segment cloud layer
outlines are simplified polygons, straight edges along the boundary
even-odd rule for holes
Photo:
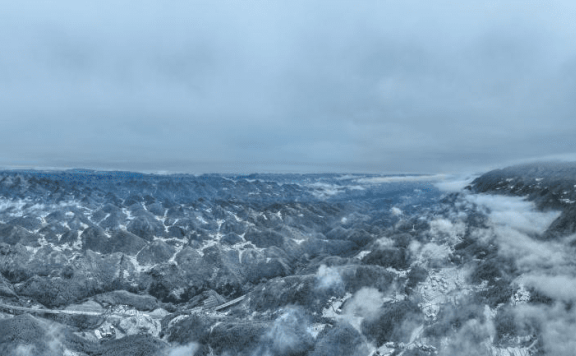
[[[469,1],[465,3],[410,1],[375,1],[363,3],[337,1],[243,2],[160,1],[150,0],[135,4],[127,1],[39,2],[23,1],[4,4],[0,19],[0,98],[0,166],[82,166],[98,168],[200,172],[217,171],[305,171],[438,172],[486,167],[536,156],[570,155],[575,152],[573,147],[576,83],[576,26],[573,21],[576,8],[571,2]]]

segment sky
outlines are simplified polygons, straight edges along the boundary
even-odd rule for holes
[[[572,1],[442,1],[342,1],[190,0],[0,1],[0,168],[81,168],[201,173],[216,172],[297,172],[444,173],[485,170],[536,159],[576,159],[576,3]]]

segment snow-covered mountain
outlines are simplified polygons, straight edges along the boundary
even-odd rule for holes
[[[571,307],[576,299],[574,257],[576,166],[568,164],[542,164],[496,170],[469,181],[466,189],[446,191],[452,178],[445,176],[313,175],[160,175],[82,170],[60,171],[0,171],[0,350],[1,355],[343,355],[570,355],[575,338],[576,316]]]

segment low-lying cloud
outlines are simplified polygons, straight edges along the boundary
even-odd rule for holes
[[[571,244],[571,236],[566,236],[553,240],[538,239],[550,225],[561,213],[556,211],[543,212],[537,211],[533,203],[517,197],[499,196],[479,194],[464,196],[468,201],[473,203],[488,214],[488,229],[478,228],[473,232],[475,237],[486,236],[488,241],[498,244],[498,252],[502,257],[510,258],[518,269],[519,277],[515,279],[515,284],[523,286],[536,293],[550,298],[550,303],[517,304],[513,311],[515,318],[514,322],[519,330],[529,325],[540,330],[541,346],[546,355],[572,355],[576,339],[576,316],[571,305],[576,302],[576,273],[574,269],[574,248]],[[492,241],[487,237],[493,237]]]
[[[318,270],[316,275],[317,281],[317,287],[322,290],[333,289],[339,289],[343,288],[343,282],[342,278],[337,269],[332,267],[328,267],[325,265],[321,265]]]
[[[199,348],[198,344],[194,343],[191,343],[187,345],[176,346],[170,349],[167,356],[194,356]]]
[[[513,197],[483,194],[468,194],[467,200],[483,208],[488,212],[491,221],[497,228],[504,228],[508,227],[521,232],[535,234],[541,233],[560,215],[560,211],[538,212],[534,204],[519,197]]]

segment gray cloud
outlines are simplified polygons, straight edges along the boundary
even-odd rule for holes
[[[276,3],[252,1],[220,3],[148,0],[135,5],[130,2],[15,2],[4,5],[0,18],[0,166],[80,166],[98,168],[200,172],[215,171],[386,171],[431,172],[478,169],[541,156],[574,158],[576,71],[576,6],[566,1],[540,3],[477,1],[455,4],[445,1],[430,3],[419,1],[397,2],[374,1],[362,3],[332,1]]]

